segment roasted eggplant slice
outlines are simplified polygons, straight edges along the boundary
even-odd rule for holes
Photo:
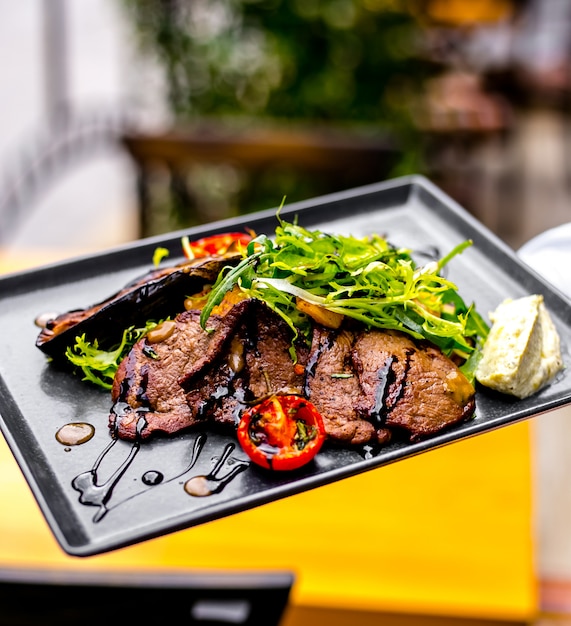
[[[195,259],[178,265],[151,271],[136,280],[105,300],[88,308],[70,311],[59,315],[47,321],[37,337],[36,346],[55,361],[65,363],[65,354],[67,347],[73,345],[77,336],[85,334],[88,339],[97,339],[101,349],[110,349],[120,341],[124,330],[131,326],[144,326],[148,320],[159,320],[175,315],[184,309],[184,301],[186,297],[196,294],[206,285],[214,282],[223,267],[237,264],[241,258],[239,253]]]

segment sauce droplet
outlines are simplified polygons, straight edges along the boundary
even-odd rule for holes
[[[220,458],[215,459],[215,464],[212,470],[206,475],[197,475],[191,478],[184,483],[184,488],[185,492],[192,496],[199,497],[203,497],[213,495],[222,491],[229,482],[236,476],[248,467],[249,463],[241,461],[223,476],[220,475],[223,470],[224,466],[230,458],[230,455],[235,447],[233,443],[227,444]]]
[[[92,424],[81,422],[71,423],[66,424],[59,429],[55,435],[58,442],[66,446],[80,445],[88,441],[94,436],[95,430]]]
[[[205,476],[199,476],[192,477],[192,478],[185,482],[184,486],[184,490],[190,495],[197,497],[202,497],[212,495],[213,491],[209,483],[209,479]]]
[[[156,485],[160,484],[163,480],[164,476],[161,472],[154,470],[148,470],[143,474],[142,479],[143,483],[150,486]]]

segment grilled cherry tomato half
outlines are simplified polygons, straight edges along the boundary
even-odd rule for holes
[[[231,251],[238,251],[246,247],[252,239],[252,235],[245,233],[232,232],[205,237],[192,242],[186,237],[182,238],[183,251],[187,259],[191,259],[216,255],[221,255]]]
[[[316,408],[304,398],[294,395],[273,395],[243,414],[237,430],[238,441],[243,449],[253,462],[267,469],[280,470],[294,470],[304,465],[314,458],[320,449],[325,439],[325,431],[322,418]]]

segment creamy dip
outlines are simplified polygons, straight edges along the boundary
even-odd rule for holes
[[[533,295],[515,299],[505,299],[490,316],[492,326],[484,347],[482,358],[476,371],[476,378],[482,385],[519,398],[525,398],[535,393],[548,384],[563,367],[563,362],[560,349],[560,339],[554,324],[544,304],[542,295]]]

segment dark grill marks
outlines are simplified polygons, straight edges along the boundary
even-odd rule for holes
[[[388,413],[392,410],[403,394],[407,383],[407,378],[410,367],[411,358],[413,351],[405,350],[405,364],[397,380],[396,369],[398,361],[397,356],[389,356],[386,362],[377,372],[377,376],[379,383],[375,395],[375,404],[371,414],[371,418],[376,421],[379,426],[385,426]]]
[[[404,366],[401,375],[398,380],[394,374],[394,369],[392,370],[393,376],[393,380],[390,389],[391,393],[386,399],[386,413],[388,413],[397,403],[404,394],[405,388],[408,383],[407,381],[411,363],[411,359],[415,353],[415,350],[408,349],[405,351]]]

